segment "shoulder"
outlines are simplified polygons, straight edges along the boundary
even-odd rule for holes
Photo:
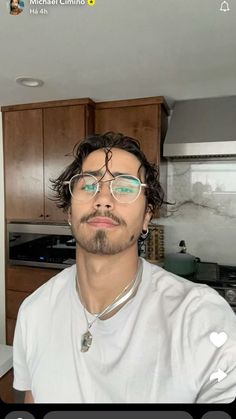
[[[145,279],[151,281],[153,288],[158,288],[158,292],[167,292],[171,290],[171,295],[177,294],[181,294],[189,292],[190,290],[194,290],[197,292],[206,289],[211,289],[207,285],[199,283],[195,283],[191,281],[179,276],[167,271],[161,267],[157,265],[151,263],[143,259],[143,274]],[[216,293],[213,289],[212,292]]]
[[[217,311],[218,315],[224,315],[228,311],[230,315],[234,314],[231,308],[222,296],[221,297],[217,291],[205,284],[201,283],[196,283],[169,272],[159,266],[150,263],[143,259],[143,275],[146,283],[149,282],[149,289],[152,294],[155,294],[163,309],[163,310],[172,308],[177,315],[178,311],[190,316],[195,312],[201,313],[209,317],[214,317],[214,312]]]
[[[53,277],[40,287],[24,300],[20,307],[19,314],[24,316],[25,315],[40,312],[42,316],[43,311],[47,312],[53,309],[54,306],[58,304],[58,302],[66,299],[70,292],[71,288],[74,284],[76,269],[76,264],[70,267],[65,269]]]

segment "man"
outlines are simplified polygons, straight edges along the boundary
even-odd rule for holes
[[[54,183],[59,206],[68,213],[68,220],[77,243],[76,252],[76,265],[64,270],[37,290],[24,301],[19,311],[14,341],[14,388],[26,392],[25,402],[48,403],[141,403],[228,403],[235,399],[236,391],[236,322],[234,313],[222,297],[215,291],[203,284],[196,284],[168,272],[138,257],[137,242],[140,235],[146,236],[149,222],[155,210],[163,201],[163,193],[158,180],[158,169],[148,162],[136,141],[120,134],[109,133],[88,138],[78,145],[74,160]]]
[[[11,0],[10,3],[10,14],[12,15],[16,15],[20,14],[23,10],[20,8],[19,7],[19,0]]]

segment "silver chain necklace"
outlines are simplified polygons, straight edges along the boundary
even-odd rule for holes
[[[142,275],[142,261],[143,260],[139,259],[139,264],[137,272],[135,277],[110,304],[106,307],[100,312],[92,315],[95,317],[92,321],[89,321],[87,315],[84,302],[83,302],[78,279],[76,275],[76,277],[80,298],[87,324],[87,331],[82,335],[81,344],[81,352],[87,352],[91,346],[93,337],[90,331],[91,327],[95,323],[97,319],[99,319],[112,311],[120,305],[126,302],[136,291],[141,281]],[[131,286],[130,290],[126,293],[127,289]]]

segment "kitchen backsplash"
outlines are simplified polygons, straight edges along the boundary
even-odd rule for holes
[[[169,202],[175,202],[174,206],[169,205],[167,215],[157,220],[152,221],[158,224],[164,225],[165,233],[165,253],[174,252],[178,251],[178,244],[181,239],[186,240],[187,252],[199,257],[204,261],[216,262],[220,264],[231,265],[236,265],[236,160],[223,160],[221,161],[194,161],[184,162],[176,161],[168,162],[168,181],[167,198]]]

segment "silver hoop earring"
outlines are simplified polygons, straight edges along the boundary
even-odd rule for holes
[[[148,228],[146,231],[144,230],[143,229],[141,234],[140,237],[141,240],[145,240],[147,237],[149,233],[149,232]]]

